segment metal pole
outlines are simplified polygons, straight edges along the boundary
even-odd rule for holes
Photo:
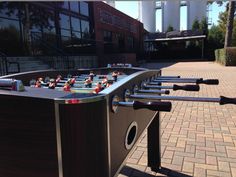
[[[216,98],[200,97],[189,97],[173,96],[164,96],[148,95],[131,95],[128,97],[132,98],[141,99],[158,100],[171,100],[176,101],[174,100],[179,101],[190,101],[207,102],[214,102],[218,103],[220,102],[220,98]]]

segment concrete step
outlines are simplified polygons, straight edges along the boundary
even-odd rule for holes
[[[14,61],[19,63],[20,67],[20,72],[22,72],[38,70],[50,69],[49,65],[42,61],[41,60],[40,58],[26,58],[20,57],[22,58],[16,58],[8,60],[10,61]],[[17,72],[18,68],[17,70],[17,66],[16,64],[13,64],[9,65],[9,72]]]

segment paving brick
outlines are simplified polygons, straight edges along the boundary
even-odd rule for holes
[[[184,174],[191,176],[211,177],[210,176],[236,176],[236,106],[232,105],[228,105],[220,106],[216,103],[185,102],[183,101],[172,101],[172,109],[170,113],[166,112],[161,112],[161,146],[162,166],[168,170],[169,174],[161,172],[159,173],[152,172],[147,166],[147,136],[145,131],[142,135],[133,152],[127,160],[127,165],[131,165],[133,169],[128,176],[131,177],[162,176],[181,176]],[[232,75],[236,75],[236,67],[224,67],[212,62],[194,62],[182,63],[180,62],[163,69],[163,75],[180,75],[183,77],[219,78],[220,83],[218,86],[204,85],[200,85],[202,89],[198,92],[191,92],[179,91],[171,92],[171,95],[203,97],[219,97],[219,95],[223,95],[231,97],[235,97],[236,93],[236,79],[232,79]],[[160,67],[161,63],[155,64],[150,67]],[[171,84],[162,84],[165,85],[173,85]]]
[[[218,161],[219,167],[220,172],[221,171],[230,172],[230,167],[228,162],[226,162]]]
[[[193,173],[194,167],[194,163],[190,162],[184,162],[183,165],[183,172],[186,172]]]
[[[206,175],[206,169],[202,168],[195,167],[194,170],[194,176],[197,177],[205,177]]]
[[[207,164],[212,165],[217,165],[217,158],[213,156],[206,156],[206,160]]]
[[[225,177],[231,177],[231,173],[217,171],[215,170],[207,170],[207,176],[212,176]]]

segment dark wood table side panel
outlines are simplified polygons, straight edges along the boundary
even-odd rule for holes
[[[1,101],[0,112],[0,177],[58,177],[57,158],[56,137],[54,113],[54,104],[52,100],[27,98],[26,97],[6,96],[1,95],[0,98]]]
[[[140,136],[151,121],[155,113],[154,111],[146,110],[148,109],[133,110],[133,108],[129,107],[122,107],[120,106],[117,113],[113,113],[110,107],[110,111],[109,116],[110,114],[110,128],[111,150],[111,165],[112,175],[115,175],[120,166],[127,156],[128,154],[131,150],[127,150],[125,147],[125,138],[127,130],[130,124],[134,121],[136,121],[138,125],[138,132],[137,137],[141,137]],[[135,85],[137,85],[140,87],[142,81],[145,80],[158,73],[157,71],[149,71],[137,76],[137,77],[124,84],[113,92],[109,94],[110,102],[111,104],[112,97],[115,95],[120,96],[118,97],[122,100],[119,101],[125,101],[124,98],[124,93],[126,89],[130,89],[131,93],[132,92]],[[148,100],[140,100],[143,101],[150,101]]]
[[[64,177],[108,177],[108,168],[107,127],[107,121],[106,100],[89,103],[70,105],[60,105],[60,122],[61,126],[62,146],[62,153],[63,169]]]

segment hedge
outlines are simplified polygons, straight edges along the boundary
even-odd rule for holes
[[[219,49],[215,50],[215,58],[216,62],[217,62],[225,66],[236,66],[236,47],[226,47],[228,48]]]

